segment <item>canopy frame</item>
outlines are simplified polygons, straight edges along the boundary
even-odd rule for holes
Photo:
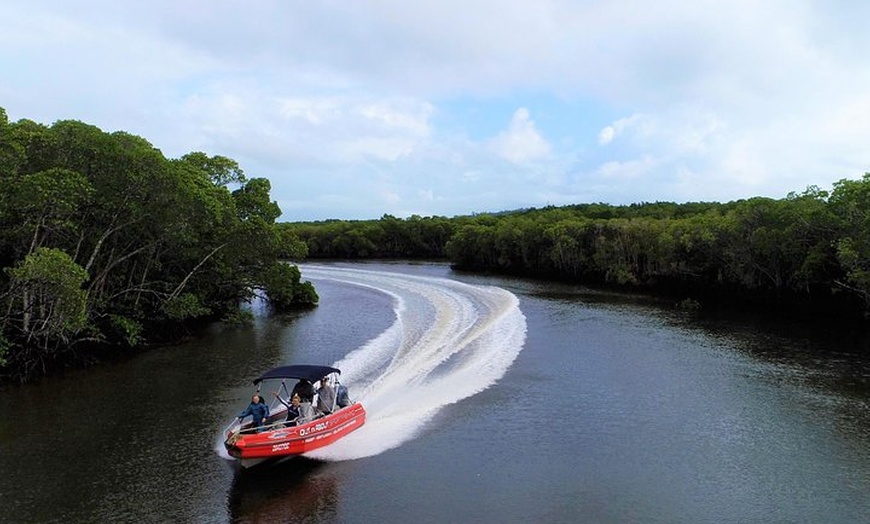
[[[264,373],[252,382],[256,385],[265,380],[276,379],[304,379],[313,383],[333,373],[337,374],[341,373],[339,369],[330,366],[310,365],[289,365],[274,368]]]

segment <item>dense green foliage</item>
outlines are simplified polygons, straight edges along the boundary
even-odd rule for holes
[[[170,160],[144,139],[122,132],[108,133],[78,121],[59,121],[49,127],[26,120],[11,123],[0,107],[0,280],[3,314],[0,318],[0,376],[22,380],[44,372],[47,367],[70,362],[70,355],[87,355],[95,350],[112,351],[169,338],[188,322],[236,314],[240,302],[251,298],[257,289],[264,289],[269,300],[280,308],[318,302],[311,283],[301,283],[298,268],[279,262],[283,258],[303,259],[306,246],[274,222],[282,212],[270,198],[270,182],[262,178],[247,179],[235,160],[196,152]]]
[[[303,222],[278,224],[280,229],[293,238],[297,238],[306,244],[304,250],[310,258],[331,258],[346,259],[369,258],[442,258],[446,256],[445,247],[447,242],[451,237],[458,220],[441,217],[423,218],[415,215],[405,220],[385,214],[381,219],[374,221],[348,221],[332,220],[321,222]]]
[[[588,204],[451,218],[413,218],[402,220],[387,216],[375,221],[335,221],[284,225],[307,243],[310,257],[364,258],[373,257],[447,257],[456,267],[587,283],[646,289],[707,301],[727,298],[817,312],[824,310],[860,315],[870,309],[870,173],[861,180],[840,180],[830,193],[814,187],[783,199],[755,198],[726,203],[646,203],[623,206]]]

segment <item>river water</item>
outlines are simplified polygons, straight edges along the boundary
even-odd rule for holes
[[[0,522],[338,522],[566,522],[621,523],[870,522],[870,363],[866,337],[851,332],[823,333],[804,326],[735,318],[686,316],[641,297],[601,293],[575,286],[454,273],[444,264],[303,264],[303,278],[313,281],[322,299],[316,310],[277,316],[256,305],[254,325],[243,327],[215,325],[185,344],[154,350],[117,363],[0,391]],[[241,470],[220,451],[220,432],[252,393],[251,379],[270,367],[292,363],[337,364],[354,397],[368,407],[367,425],[332,447],[269,467]]]

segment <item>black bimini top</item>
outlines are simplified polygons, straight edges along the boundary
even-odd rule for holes
[[[286,366],[277,367],[268,371],[253,381],[255,385],[264,380],[289,378],[298,379],[305,379],[312,383],[332,373],[340,374],[340,370],[329,366],[307,365],[290,365]]]

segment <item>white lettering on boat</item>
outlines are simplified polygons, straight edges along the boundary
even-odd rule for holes
[[[323,422],[317,424],[312,427],[299,429],[299,436],[305,436],[314,432],[325,430],[329,427],[329,421]]]

